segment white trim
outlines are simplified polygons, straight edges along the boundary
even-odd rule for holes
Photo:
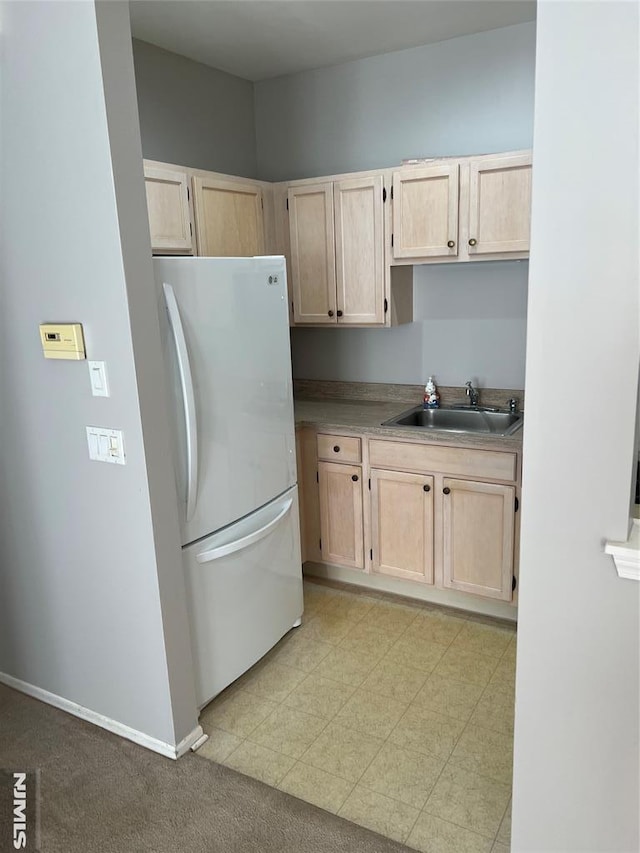
[[[640,581],[640,520],[633,519],[629,539],[625,542],[606,541],[605,546],[605,553],[610,554],[614,560],[618,574],[622,578]]]
[[[58,695],[4,673],[0,673],[0,682],[10,687],[91,723],[164,756],[175,760],[188,751],[203,735],[202,727],[198,725],[184,738],[176,746],[155,738]]]

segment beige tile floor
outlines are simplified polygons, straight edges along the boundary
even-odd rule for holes
[[[266,657],[205,708],[200,721],[209,739],[198,753],[426,853],[507,853],[510,845],[512,755],[516,630],[496,622],[412,603],[398,603],[381,595],[356,592],[305,581],[305,614],[303,626],[290,632]]]

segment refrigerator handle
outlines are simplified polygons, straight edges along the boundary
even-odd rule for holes
[[[191,520],[196,504],[198,485],[198,441],[194,386],[185,335],[174,291],[170,284],[164,283],[163,286],[170,325],[175,343],[186,426],[187,487],[186,502],[186,521]]]
[[[278,526],[289,512],[293,503],[293,499],[289,498],[276,516],[265,525],[250,533],[232,542],[227,543],[200,553],[195,556],[198,563],[207,563],[245,548],[264,538],[270,534],[276,526]]]

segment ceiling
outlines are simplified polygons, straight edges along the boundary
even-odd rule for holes
[[[221,0],[130,0],[130,11],[133,37],[252,81],[338,64],[352,60],[534,20],[536,11],[535,0]]]

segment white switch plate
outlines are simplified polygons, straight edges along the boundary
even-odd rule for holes
[[[89,447],[89,456],[92,460],[122,465],[126,464],[123,436],[123,431],[97,427],[86,427],[88,445]]]
[[[88,365],[91,383],[92,393],[95,396],[109,397],[109,392],[107,378],[106,365],[104,361],[88,361]]]

